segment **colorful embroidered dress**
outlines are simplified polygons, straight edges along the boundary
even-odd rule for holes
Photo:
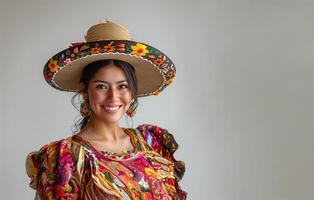
[[[178,183],[184,175],[185,167],[184,162],[178,161],[174,158],[173,153],[177,150],[178,145],[172,135],[166,130],[154,125],[145,124],[133,129],[123,129],[131,138],[132,143],[135,148],[131,151],[126,151],[117,153],[100,151],[96,150],[90,143],[77,135],[53,142],[44,146],[38,151],[33,152],[28,155],[26,161],[26,168],[28,176],[31,177],[30,186],[37,191],[36,194],[37,198],[42,200],[59,199],[63,199],[72,200],[76,199],[105,200],[132,199],[139,200],[153,200],[186,199],[188,193],[181,189]]]

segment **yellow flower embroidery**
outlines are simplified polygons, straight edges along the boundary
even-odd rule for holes
[[[147,50],[147,46],[143,44],[139,43],[138,42],[135,46],[131,46],[131,47],[133,51],[130,53],[132,54],[140,56],[145,56],[149,51]]]
[[[48,69],[49,68],[51,72],[57,72],[58,71],[60,67],[58,65],[56,60],[53,60],[51,59],[48,65]]]

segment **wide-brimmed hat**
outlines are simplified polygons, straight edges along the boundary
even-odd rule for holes
[[[134,67],[138,82],[138,97],[153,95],[157,95],[167,86],[172,82],[176,72],[175,66],[171,60],[163,53],[159,50],[147,44],[139,42],[133,41],[129,32],[126,28],[119,25],[108,20],[107,20],[89,28],[89,29],[85,38],[86,42],[73,43],[70,47],[58,53],[48,60],[43,71],[45,79],[52,87],[64,91],[80,92],[84,86],[80,81],[83,69],[88,64],[98,60],[107,59],[115,59],[124,61],[129,63]]]

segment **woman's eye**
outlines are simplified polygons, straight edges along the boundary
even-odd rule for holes
[[[104,85],[97,85],[96,88],[99,89],[105,89],[108,88]]]
[[[120,85],[120,88],[123,89],[128,88],[128,85],[122,84],[124,85]]]

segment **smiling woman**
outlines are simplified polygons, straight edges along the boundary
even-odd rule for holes
[[[138,102],[137,93],[137,80],[133,66],[126,62],[119,60],[108,59],[104,60],[100,60],[89,64],[83,69],[81,81],[84,85],[84,89],[76,95],[82,94],[87,104],[82,104],[89,106],[89,110],[85,108],[84,118],[81,122],[79,129],[83,129],[90,119],[90,109],[94,110],[94,118],[104,120],[108,122],[116,122],[126,113],[130,116],[134,115],[136,110],[134,106],[137,106]],[[75,95],[71,101],[74,102]]]
[[[44,75],[47,82],[53,87],[60,90],[77,92],[72,100],[73,104],[75,96],[84,96],[80,106],[80,111],[82,118],[76,125],[77,130],[75,134],[66,138],[46,144],[38,151],[31,152],[26,159],[26,167],[27,173],[31,180],[30,185],[36,192],[36,199],[91,199],[120,199],[151,200],[186,199],[188,193],[181,189],[178,183],[183,177],[185,170],[184,162],[176,160],[173,155],[179,146],[171,133],[155,125],[143,124],[134,129],[119,127],[119,121],[125,114],[132,118],[136,112],[139,97],[151,95],[156,95],[172,82],[175,72],[175,66],[166,55],[151,46],[130,40],[130,35],[126,29],[117,24],[108,21],[94,26],[90,28],[86,37],[87,43],[77,43],[73,46],[55,55],[49,60],[44,68]]]

